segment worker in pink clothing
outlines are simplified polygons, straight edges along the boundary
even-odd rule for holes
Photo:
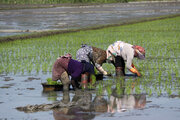
[[[117,41],[115,42],[108,47],[106,51],[107,55],[107,60],[112,61],[114,61],[116,69],[116,74],[125,75],[125,63],[126,61],[126,66],[128,70],[130,70],[133,74],[134,72],[137,76],[141,76],[140,72],[137,70],[133,63],[133,58],[135,57],[139,59],[145,59],[145,49],[142,47],[137,45],[133,45],[126,43],[122,41]]]
[[[74,89],[78,88],[78,84],[77,83],[81,76],[81,74],[88,73],[91,75],[92,73],[94,76],[94,69],[93,65],[87,62],[80,62],[76,60],[72,59],[72,58],[71,54],[66,54],[66,55],[58,57],[55,62],[53,66],[52,73],[52,80],[54,81],[61,80],[61,81],[63,85],[63,89],[64,91],[68,91],[69,90],[69,86],[71,83]],[[70,82],[69,75],[71,76],[71,80]]]

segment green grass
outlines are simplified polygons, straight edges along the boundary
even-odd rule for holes
[[[124,87],[126,88],[125,93],[130,94],[133,92],[131,84],[134,82],[136,83],[134,92],[138,94],[142,92],[148,92],[149,96],[156,92],[158,96],[165,92],[169,95],[175,93],[179,94],[180,78],[180,39],[180,17],[176,17],[174,18],[166,19],[148,22],[141,23],[122,26],[112,27],[95,30],[82,31],[73,33],[68,33],[51,36],[46,37],[14,41],[10,42],[0,43],[0,72],[6,74],[34,74],[32,73],[40,74],[43,72],[44,74],[51,73],[52,66],[57,57],[67,52],[72,54],[74,59],[75,59],[76,52],[82,43],[85,43],[97,47],[104,49],[104,50],[111,44],[115,41],[120,40],[127,42],[134,45],[139,45],[144,47],[146,51],[146,60],[143,61],[135,59],[133,61],[138,70],[141,72],[142,76],[139,81],[137,78],[130,78],[126,79],[126,83]],[[113,66],[108,64],[104,64],[103,66],[108,72],[115,73]],[[99,85],[100,91],[99,93],[102,93],[102,85]],[[109,93],[111,93],[110,87],[107,87]]]

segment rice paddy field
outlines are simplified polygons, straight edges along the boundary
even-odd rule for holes
[[[113,76],[104,78],[103,81],[97,82],[95,89],[92,93],[89,90],[93,97],[98,96],[102,96],[106,101],[108,106],[106,112],[88,112],[87,116],[91,114],[93,117],[87,119],[96,119],[98,120],[105,119],[110,119],[114,120],[121,119],[125,120],[134,119],[162,119],[167,120],[171,119],[175,120],[179,119],[180,106],[180,17],[172,18],[159,20],[140,23],[121,26],[104,28],[103,29],[82,31],[78,32],[68,33],[45,37],[7,42],[0,43],[0,102],[1,112],[0,120],[11,119],[56,119],[54,111],[50,111],[31,113],[25,113],[17,111],[15,108],[19,106],[47,103],[51,103],[55,101],[61,100],[63,96],[61,91],[50,93],[43,93],[43,89],[41,83],[46,81],[47,78],[51,77],[52,66],[57,57],[66,53],[71,53],[75,59],[76,52],[80,47],[82,43],[101,48],[105,50],[112,43],[119,40],[135,45],[139,45],[144,47],[146,51],[146,59],[142,60],[134,59],[133,62],[142,75],[142,77],[135,77],[126,69],[126,77],[115,77],[115,68],[110,64],[103,64],[104,69],[113,74]],[[74,95],[74,91],[69,92],[71,99]],[[72,119],[79,118],[78,115],[74,115]],[[80,119],[86,119],[85,115]],[[9,116],[8,111],[12,113]],[[117,101],[114,104],[113,101]]]

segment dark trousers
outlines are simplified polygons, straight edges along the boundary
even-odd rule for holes
[[[124,76],[125,74],[125,64],[124,59],[120,56],[116,56],[115,59],[115,64],[114,62],[116,72],[116,76]]]

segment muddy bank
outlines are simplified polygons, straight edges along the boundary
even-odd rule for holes
[[[0,4],[0,10],[8,10],[23,9],[30,9],[43,8],[47,8],[62,7],[67,7],[80,6],[84,6],[97,5],[101,5],[97,3],[96,4],[94,3],[88,3],[84,4],[80,3],[73,4],[67,3],[63,3],[65,4],[36,4],[32,5],[34,4],[28,5],[24,5],[10,4]]]
[[[117,25],[136,21],[140,21],[154,18],[168,15],[172,15],[179,14],[180,10],[180,2],[141,2],[137,3],[125,3],[90,5],[65,6],[54,6],[45,8],[21,9],[0,10],[0,36],[7,36],[27,34],[36,33],[46,32],[51,31],[57,33],[64,31],[69,31],[73,30],[79,31],[79,29],[94,28],[99,28],[103,26],[111,26],[113,24]]]
[[[76,32],[88,30],[93,30],[105,28],[110,27],[121,26],[123,25],[134,24],[138,23],[151,21],[164,19],[178,17],[180,16],[180,14],[177,14],[173,15],[169,15],[157,17],[148,18],[134,19],[124,21],[121,23],[117,24],[105,25],[94,27],[85,28],[79,29],[63,30],[59,30],[43,31],[39,31],[34,33],[28,34],[19,35],[13,36],[4,37],[0,37],[0,42],[7,42],[17,40],[21,40],[33,38],[37,38],[47,36],[59,34],[63,34],[67,33]],[[25,32],[29,32],[31,31],[27,31]]]
[[[0,4],[0,10],[5,10],[20,9],[29,9],[42,8],[46,8],[61,7],[66,7],[81,6],[104,6],[102,5],[111,4],[109,3],[103,3],[105,4],[99,3],[76,3],[72,4],[68,3],[63,3],[59,4],[27,4],[29,5],[25,4]],[[134,1],[136,2],[127,2],[130,3],[137,4],[142,3],[140,4],[147,3],[162,3],[165,1],[156,1],[158,0],[150,1],[145,1],[147,0],[140,2]],[[180,0],[167,0],[164,2],[171,2],[173,3],[178,1]]]

